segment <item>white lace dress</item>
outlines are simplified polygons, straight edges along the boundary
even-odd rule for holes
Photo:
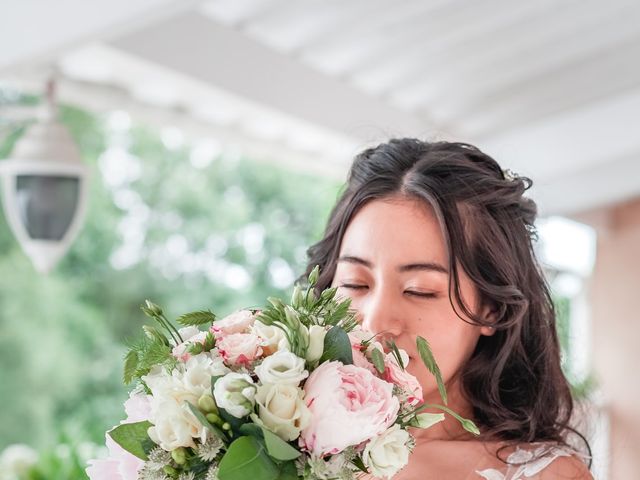
[[[577,452],[568,448],[554,447],[550,447],[544,445],[536,446],[535,445],[530,448],[525,449],[519,447],[507,457],[507,463],[511,463],[515,465],[507,465],[499,470],[495,469],[476,470],[476,473],[482,478],[486,480],[523,480],[532,479],[539,474],[557,458],[575,455],[581,455]]]

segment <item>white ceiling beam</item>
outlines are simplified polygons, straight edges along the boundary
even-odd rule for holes
[[[636,134],[640,121],[640,88],[615,97],[597,102],[520,127],[493,136],[484,140],[474,139],[479,146],[516,171],[542,179],[571,176],[573,171],[594,167],[598,164],[605,163],[614,158],[624,158],[640,150],[640,137]]]
[[[603,100],[615,99],[629,91],[633,92],[640,84],[640,70],[629,58],[640,58],[640,34],[634,40],[581,62],[575,62],[553,72],[536,76],[517,86],[502,91],[499,98],[494,98],[492,103],[487,99],[469,105],[470,109],[454,118],[443,117],[452,124],[465,123],[465,132],[476,137],[484,137],[536,121],[548,119],[552,120],[554,115],[576,109],[581,110],[590,105],[597,104]]]
[[[197,12],[184,12],[111,41],[110,45],[121,50],[227,91],[232,94],[369,143],[391,135],[446,136],[448,132],[440,132],[421,118],[393,107],[378,99],[372,98],[335,78],[331,78],[302,64],[295,59],[276,52],[232,28],[220,24]]]
[[[567,12],[571,15],[571,10],[561,10],[549,20],[539,19],[521,27],[522,35],[508,34],[512,38],[495,38],[495,45],[478,43],[479,51],[472,51],[468,58],[461,55],[450,55],[460,60],[433,69],[432,73],[416,77],[413,85],[404,84],[395,96],[398,106],[422,106],[429,111],[434,111],[434,116],[455,124],[457,120],[467,123],[477,112],[490,114],[504,108],[529,109],[529,105],[524,106],[522,99],[533,98],[532,107],[539,110],[552,104],[547,114],[577,105],[569,101],[570,96],[577,97],[579,104],[592,99],[609,84],[625,82],[624,78],[618,79],[619,69],[612,66],[615,61],[628,63],[623,69],[635,69],[635,64],[630,64],[627,59],[637,57],[638,35],[637,24],[640,20],[640,8],[628,4],[622,8],[601,12],[596,7],[581,13],[582,19],[571,27],[567,27]],[[524,110],[522,119],[515,115],[519,112],[509,111],[506,116],[509,123],[533,120],[539,113],[527,118]],[[540,101],[539,91],[561,92],[550,102]],[[570,86],[591,82],[593,72],[587,69],[595,70],[602,77],[591,85]],[[423,87],[427,80],[432,86],[431,91]],[[538,35],[544,28],[545,36]],[[497,125],[496,131],[505,126]],[[595,30],[599,31],[597,35],[591,34]]]
[[[605,163],[600,164],[551,179],[535,182],[530,195],[537,202],[541,216],[558,215],[574,215],[597,208],[620,203],[631,199],[640,197],[640,149],[634,153],[618,158],[611,158]]]
[[[40,0],[19,0],[3,6],[0,18],[0,71],[12,70],[34,62],[49,62],[61,52],[87,42],[107,38],[139,27],[149,22],[153,22],[184,9],[192,8],[200,0],[62,0],[58,1]]]

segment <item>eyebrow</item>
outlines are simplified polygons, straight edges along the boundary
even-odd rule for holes
[[[432,271],[447,274],[449,273],[448,269],[436,262],[420,262],[400,266],[396,269],[401,273],[413,271]],[[360,257],[349,255],[345,255],[338,258],[338,262],[342,262],[362,265],[370,269],[374,266],[371,262]]]

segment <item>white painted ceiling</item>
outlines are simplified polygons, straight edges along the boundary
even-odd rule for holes
[[[536,185],[533,194],[546,214],[572,213],[640,195],[640,2],[636,0],[539,0],[524,2],[501,0],[81,0],[0,0],[0,84],[36,89],[51,64],[61,72],[61,97],[100,111],[124,109],[150,123],[173,124],[198,137],[214,137],[239,146],[253,154],[273,158],[301,168],[344,175],[351,156],[366,145],[397,135],[470,141],[494,156],[505,166],[532,177]]]

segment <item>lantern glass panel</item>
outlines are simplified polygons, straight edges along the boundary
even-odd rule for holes
[[[77,209],[79,194],[79,181],[78,177],[43,175],[17,175],[16,180],[18,206],[20,217],[30,237],[35,240],[61,241],[71,224]]]

